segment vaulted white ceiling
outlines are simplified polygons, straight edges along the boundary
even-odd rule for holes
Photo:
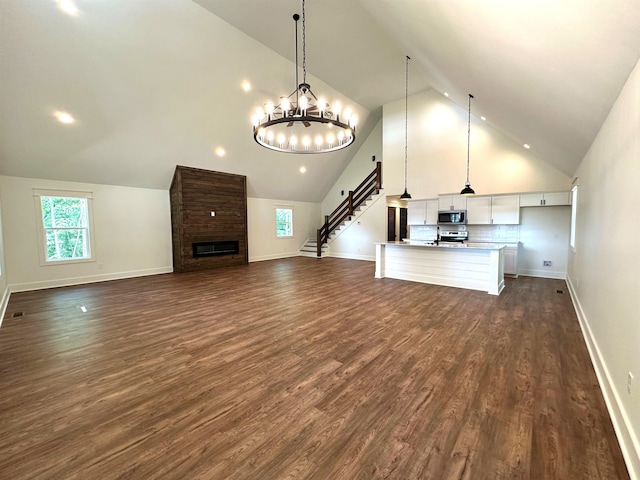
[[[57,8],[55,0],[0,0],[0,174],[167,189],[176,164],[248,175],[250,196],[310,201],[320,201],[381,115],[381,105],[404,97],[404,55],[411,55],[410,93],[431,87],[465,106],[468,92],[475,95],[473,111],[520,143],[530,143],[535,154],[571,176],[581,160],[640,55],[640,1],[551,0],[426,0],[307,0],[307,68],[313,91],[353,104],[361,120],[355,147],[328,156],[279,154],[261,149],[251,139],[250,112],[264,101],[290,92],[294,86],[293,13],[300,12],[300,0],[75,0],[79,15],[71,17]],[[60,125],[52,115],[55,110],[67,110],[78,119],[74,125]],[[247,79],[255,86],[248,94],[239,85]],[[220,159],[213,151],[221,145],[227,155]]]

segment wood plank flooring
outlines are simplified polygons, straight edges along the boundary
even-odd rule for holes
[[[0,479],[405,479],[533,479],[629,479],[564,281],[523,277],[509,280],[500,297],[472,291],[374,277],[373,263],[329,258],[320,260],[302,257],[194,273],[172,274],[13,294],[0,333]]]

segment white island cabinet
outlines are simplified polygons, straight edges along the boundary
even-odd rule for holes
[[[504,245],[486,244],[449,244],[431,245],[427,242],[385,242],[376,244],[376,278],[389,278],[483,291],[493,295],[499,295],[504,288]]]

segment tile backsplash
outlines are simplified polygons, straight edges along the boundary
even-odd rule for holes
[[[515,243],[520,240],[520,225],[468,225],[459,227],[460,231],[466,229],[469,233],[469,241],[474,242],[496,242]],[[436,238],[437,230],[437,226],[409,225],[409,238],[417,240],[432,240]],[[446,228],[454,231],[455,227]]]
[[[520,225],[468,225],[467,229],[469,233],[469,240],[473,242],[496,242],[515,243],[520,240]]]
[[[409,225],[408,230],[409,238],[416,240],[435,240],[437,233],[437,227],[429,225]]]

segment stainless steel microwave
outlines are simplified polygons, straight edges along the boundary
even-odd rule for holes
[[[448,211],[438,211],[438,224],[449,225],[455,224],[458,225],[462,224],[466,224],[466,210],[452,210]]]

